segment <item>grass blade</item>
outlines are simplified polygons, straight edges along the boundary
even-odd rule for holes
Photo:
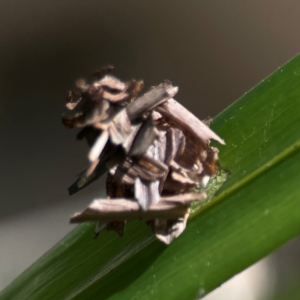
[[[207,293],[300,233],[299,187],[300,177],[300,135],[299,131],[300,109],[300,56],[297,56],[246,94],[217,117],[211,126],[228,144],[220,149],[220,164],[232,174],[220,189],[212,201],[194,213],[184,233],[168,247],[153,239],[150,230],[142,223],[138,222],[130,223],[122,239],[112,233],[104,232],[97,241],[92,239],[94,224],[82,224],[47,253],[5,289],[1,292],[1,299],[153,299],[196,299]],[[215,190],[213,184],[210,189]]]

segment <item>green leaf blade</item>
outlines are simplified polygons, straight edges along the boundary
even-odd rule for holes
[[[226,136],[226,142],[227,146],[223,148],[220,157],[222,166],[229,167],[233,176],[227,181],[223,188],[233,184],[233,182],[250,174],[273,159],[287,148],[291,146],[299,140],[298,127],[299,122],[300,100],[299,91],[300,93],[300,78],[296,70],[300,63],[300,57],[296,56],[293,60],[289,62],[247,93],[218,116],[212,125],[222,137]]]
[[[103,232],[97,240],[92,239],[93,224],[85,224],[80,226],[27,270],[1,293],[1,299],[164,299],[194,299],[204,295],[300,233],[299,187],[300,149],[299,121],[300,117],[300,56],[298,55],[224,111],[214,120],[212,127],[226,142],[226,147],[220,147],[220,165],[230,171],[230,176],[217,193],[215,199],[193,214],[184,233],[168,247],[153,239],[149,229],[141,222],[134,222],[128,225],[124,237],[120,238],[109,232]]]
[[[80,293],[75,299],[92,299],[104,291],[107,298],[102,299],[130,299],[136,297],[140,299],[151,299],[149,295],[153,294],[153,298],[164,299],[181,299],[190,294],[192,299],[209,292],[229,278],[246,268],[284,243],[299,234],[300,220],[300,210],[293,209],[299,205],[299,194],[287,195],[279,184],[283,176],[296,175],[300,166],[300,151],[287,160],[277,164],[275,168],[268,170],[266,175],[253,181],[239,192],[230,195],[230,206],[225,199],[212,206],[203,213],[190,221],[188,230],[181,239],[177,239],[169,248],[156,241],[144,249],[137,255],[132,257],[121,266]],[[291,189],[299,188],[299,177],[292,176],[291,180],[285,183],[285,187]],[[267,183],[277,195],[276,197],[271,193],[262,193],[261,197],[257,197],[255,189],[264,190]],[[139,270],[137,278],[132,273],[133,281],[130,277],[132,270]],[[259,249],[259,251],[253,251],[253,247]],[[151,266],[145,267],[151,260]]]

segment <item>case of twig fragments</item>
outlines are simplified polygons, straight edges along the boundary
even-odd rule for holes
[[[64,125],[69,128],[82,128],[76,138],[81,139],[86,139],[90,147],[88,158],[90,163],[87,169],[80,173],[77,180],[69,189],[70,195],[77,192],[107,172],[107,198],[94,200],[85,211],[75,214],[71,219],[72,223],[91,221],[96,221],[95,237],[103,229],[114,230],[122,237],[126,221],[133,220],[145,220],[152,229],[157,238],[167,244],[177,237],[184,231],[189,214],[189,206],[192,201],[199,201],[206,198],[204,191],[194,192],[194,188],[199,185],[205,188],[210,178],[216,171],[216,162],[218,158],[218,150],[210,146],[210,139],[225,144],[207,125],[198,119],[173,98],[178,92],[178,88],[173,86],[170,81],[165,81],[157,86],[153,87],[146,93],[138,96],[143,87],[143,81],[132,81],[124,82],[109,74],[113,67],[110,66],[94,74],[96,78],[91,84],[83,80],[77,80],[75,90],[68,93],[66,107],[74,113],[69,116],[64,115],[62,119]]]

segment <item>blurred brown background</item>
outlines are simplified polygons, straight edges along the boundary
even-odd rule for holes
[[[1,169],[0,192],[0,289],[8,283],[72,228],[67,222],[69,216],[76,209],[83,207],[99,194],[103,186],[101,182],[69,198],[67,189],[77,173],[86,166],[87,145],[75,140],[76,131],[65,129],[60,120],[67,92],[78,77],[89,77],[96,70],[109,63],[116,65],[114,74],[125,80],[133,78],[145,80],[146,88],[168,78],[181,89],[176,98],[201,118],[214,116],[286,61],[296,55],[300,48],[299,27],[300,2],[295,0],[262,0],[242,1],[238,0],[216,1],[198,0],[190,1],[162,0],[58,1],[19,0],[1,1],[0,22],[0,146]]]

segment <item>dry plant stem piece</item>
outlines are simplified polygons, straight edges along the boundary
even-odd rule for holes
[[[158,239],[167,244],[177,237],[184,231],[189,214],[189,204],[193,201],[205,199],[205,193],[192,193],[193,188],[200,185],[205,186],[216,171],[216,161],[218,157],[218,150],[209,146],[210,139],[214,139],[221,144],[226,144],[207,125],[199,120],[173,98],[178,93],[178,88],[173,86],[170,81],[165,81],[141,96],[137,97],[143,86],[143,81],[133,81],[123,82],[108,73],[112,70],[111,66],[95,73],[96,81],[90,84],[83,80],[76,81],[76,91],[67,93],[67,109],[74,111],[73,116],[63,116],[63,124],[68,128],[85,127],[78,135],[79,140],[85,138],[91,148],[88,157],[91,165],[78,175],[77,181],[69,188],[70,194],[75,193],[88,185],[107,171],[107,192],[108,198],[95,200],[84,212],[78,213],[71,218],[72,223],[91,221],[96,221],[95,237],[102,229],[115,230],[121,237],[124,232],[124,227],[127,220],[144,219],[151,228]]]
[[[108,132],[107,131],[103,131],[101,135],[98,138],[92,148],[88,156],[88,157],[91,163],[92,162],[98,159],[104,148],[108,140],[109,136]]]
[[[151,205],[147,210],[141,210],[139,204],[133,199],[122,199],[118,198],[112,199],[100,199],[94,200],[84,212],[75,214],[71,219],[71,223],[79,223],[87,221],[94,221],[105,222],[129,220],[137,220],[141,219],[146,220],[150,220],[154,219],[161,220],[172,220],[184,217],[187,211],[189,203],[196,200],[200,201],[206,198],[205,193],[190,193],[185,195],[181,195],[166,197],[161,197],[161,198],[158,204]]]
[[[164,204],[150,206],[147,211],[142,211],[139,206],[135,201],[131,201],[120,199],[116,199],[116,206],[110,203],[106,203],[107,200],[103,199],[98,204],[94,203],[87,209],[82,213],[75,214],[71,219],[71,223],[79,223],[87,221],[94,221],[109,222],[129,220],[151,220],[155,219],[159,220],[174,219],[180,218],[184,216],[187,210],[188,206],[186,205],[162,205]]]
[[[142,181],[139,177],[135,180],[134,185],[134,195],[140,207],[143,211],[147,211],[149,209],[150,205],[154,205],[158,203],[160,200],[160,196],[158,188],[159,182],[158,180],[150,181]]]
[[[158,135],[158,131],[154,125],[154,123],[152,115],[151,115],[147,117],[147,118],[143,123],[139,130],[138,131],[134,139],[130,150],[128,154],[130,156],[140,156],[146,153],[148,149],[152,144],[154,140]]]
[[[93,75],[93,76],[97,78],[101,78],[111,72],[114,68],[114,66],[113,65],[109,65],[105,67],[100,70],[95,72]]]
[[[169,82],[165,82],[153,88],[148,92],[142,96],[138,98],[135,102],[132,103],[127,106],[127,113],[130,120],[134,120],[139,117],[140,117],[146,112],[152,109],[158,105],[164,102],[173,97],[177,94],[178,90],[178,88],[177,87],[173,87],[171,83]]]
[[[217,135],[206,125],[179,103],[175,99],[171,99],[165,103],[160,106],[156,107],[156,111],[157,111],[167,118],[173,122],[177,123],[181,128],[193,134],[195,137],[204,142],[206,142],[211,139],[216,141],[225,146],[225,142]]]

